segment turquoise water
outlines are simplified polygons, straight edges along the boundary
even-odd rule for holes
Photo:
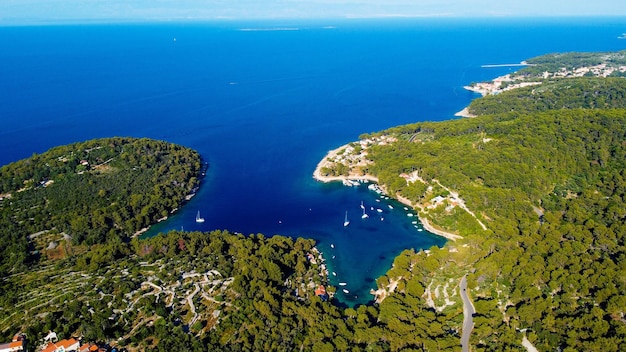
[[[98,137],[125,136],[157,138],[198,149],[210,166],[198,196],[166,222],[153,226],[152,233],[172,229],[199,230],[226,229],[237,232],[313,237],[326,257],[333,283],[345,282],[350,294],[339,293],[339,299],[346,304],[367,303],[376,278],[388,270],[394,257],[404,248],[426,248],[443,245],[445,241],[426,232],[418,232],[398,203],[392,203],[393,210],[365,187],[353,188],[315,182],[311,175],[318,161],[331,149],[357,139],[360,134],[416,121],[449,119],[477,96],[461,88],[473,81],[489,80],[515,68],[480,68],[484,64],[516,63],[539,54],[568,51],[608,51],[624,49],[626,41],[616,38],[626,31],[624,19],[574,19],[550,20],[428,20],[295,22],[127,24],[0,27],[0,151],[0,165],[39,153],[54,146]],[[376,211],[363,221],[360,202],[383,209],[383,222]],[[293,31],[240,31],[244,28],[270,29],[278,27],[299,28]],[[198,210],[206,220],[202,225],[193,221]],[[350,216],[351,226],[342,227],[346,210]]]

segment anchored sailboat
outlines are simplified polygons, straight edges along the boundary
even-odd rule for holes
[[[343,225],[345,227],[346,227],[350,224],[350,220],[349,222],[347,215],[347,210],[345,214],[345,219]]]
[[[369,217],[367,213],[366,214],[366,209],[363,203],[363,200],[361,203],[361,207],[363,211],[362,218],[364,219]]]
[[[198,210],[196,218],[195,222],[196,221],[198,223],[202,223],[206,220],[200,216],[200,212]]]

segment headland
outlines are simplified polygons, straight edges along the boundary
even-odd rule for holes
[[[383,185],[378,184],[379,179],[372,175],[366,173],[362,173],[360,167],[369,163],[362,157],[366,155],[365,148],[358,154],[356,158],[345,155],[347,151],[355,150],[351,143],[350,143],[330,151],[318,164],[313,174],[313,178],[318,181],[326,183],[329,182],[341,181],[345,184],[350,184],[350,181],[359,182],[372,182],[377,184],[384,194],[389,194]],[[431,233],[445,238],[452,241],[462,239],[462,236],[439,229],[435,227],[417,211],[417,215],[419,220],[427,231]],[[346,163],[349,159],[352,163],[352,167],[348,167],[347,175],[326,175],[322,170],[325,168],[329,169],[338,163]],[[388,195],[412,209],[422,208],[415,204],[407,198],[403,197],[400,194]],[[368,145],[375,141],[369,139],[360,142],[361,146]],[[381,143],[380,139],[375,142]],[[390,141],[384,141],[383,143],[387,143]]]

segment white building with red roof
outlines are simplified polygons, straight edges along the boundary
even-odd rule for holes
[[[66,339],[55,342],[50,342],[41,352],[61,352],[78,351],[80,345],[78,341],[73,338],[69,338],[71,339]]]

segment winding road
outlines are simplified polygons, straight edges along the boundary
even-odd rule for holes
[[[462,352],[470,352],[469,344],[470,334],[472,330],[474,325],[473,320],[473,314],[475,314],[475,310],[466,292],[467,286],[466,276],[463,276],[461,280],[459,285],[460,293],[463,303],[463,307],[464,319],[463,323],[461,340]]]

